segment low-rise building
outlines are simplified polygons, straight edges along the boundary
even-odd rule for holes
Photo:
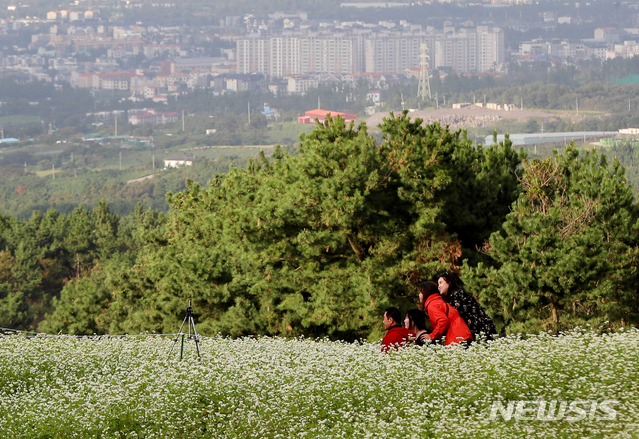
[[[146,109],[129,110],[129,122],[133,125],[143,125],[147,124],[158,125],[177,122],[179,119],[179,114],[176,112],[157,112],[154,108]]]
[[[615,44],[612,50],[608,50],[606,53],[606,58],[609,59],[620,57],[623,58],[632,58],[639,55],[639,43],[632,41],[625,41],[624,44]]]
[[[167,168],[174,167],[174,168],[182,166],[192,166],[194,159],[195,161],[195,156],[188,156],[180,156],[167,159],[164,160],[164,167]]]
[[[69,21],[76,21],[80,20],[84,18],[84,12],[80,11],[71,11],[69,14]]]
[[[339,116],[341,117],[348,123],[356,120],[357,116],[358,115],[346,113],[328,110],[315,109],[315,110],[306,111],[304,116],[297,117],[298,123],[303,124],[314,124],[316,119],[323,124],[327,120],[328,116],[335,118]]]
[[[284,78],[287,82],[287,93],[292,94],[305,94],[308,90],[318,88],[318,81],[315,77],[308,75],[295,74],[293,75],[289,75]]]

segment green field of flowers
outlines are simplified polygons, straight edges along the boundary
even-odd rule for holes
[[[167,337],[97,338],[0,336],[0,438],[233,438],[238,437],[305,438],[395,438],[434,437],[443,438],[526,437],[530,438],[639,437],[639,330],[632,329],[603,335],[578,330],[556,337],[545,335],[503,338],[487,345],[468,348],[412,347],[386,355],[379,352],[379,344],[357,344],[299,339],[263,338],[228,339],[220,337],[202,338],[203,361],[196,358],[193,342],[185,342],[184,360],[179,361],[179,351],[166,360],[173,341]],[[540,420],[535,409],[527,419],[491,417],[492,403],[524,400],[577,404],[576,408]],[[590,411],[589,406],[614,400],[608,412]]]

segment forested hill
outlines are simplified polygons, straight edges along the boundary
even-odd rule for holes
[[[134,176],[140,175],[140,170],[120,171],[113,169],[98,170],[84,169],[76,170],[69,164],[56,171],[57,179],[48,174],[45,179],[32,172],[26,174],[21,170],[13,175],[3,176],[0,180],[0,213],[23,219],[29,219],[35,210],[45,214],[50,208],[69,215],[79,204],[91,210],[101,199],[108,203],[110,212],[125,216],[133,212],[138,203],[143,207],[166,213],[169,208],[166,198],[166,192],[178,192],[186,189],[185,181],[189,179],[204,185],[217,174],[228,172],[231,166],[246,167],[247,158],[231,157],[224,157],[216,160],[201,159],[195,160],[193,166],[160,170],[147,170],[144,178],[133,180]],[[50,162],[46,167],[51,170]]]
[[[299,154],[289,155],[280,150],[218,176],[205,186],[190,181],[184,190],[167,196],[171,209],[166,215],[138,206],[130,216],[116,216],[105,201],[90,209],[78,207],[68,214],[51,211],[23,220],[6,215],[0,217],[0,326],[79,334],[175,330],[182,318],[187,300],[193,298],[201,333],[331,336],[342,339],[377,336],[380,332],[379,316],[386,306],[414,307],[415,285],[445,269],[459,270],[468,290],[476,295],[504,332],[559,331],[580,324],[618,326],[638,323],[639,212],[621,165],[595,152],[580,154],[573,146],[544,160],[528,159],[508,143],[476,148],[463,132],[451,132],[437,124],[425,126],[403,114],[383,121],[381,141],[369,136],[365,126],[347,126],[338,118],[301,137]]]

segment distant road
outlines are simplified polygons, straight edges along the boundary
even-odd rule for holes
[[[154,178],[154,174],[150,174],[139,178],[127,181],[126,184],[137,182],[141,182],[141,181],[149,179]]]

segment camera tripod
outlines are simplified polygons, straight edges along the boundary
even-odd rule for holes
[[[180,361],[183,355],[184,340],[184,336],[188,335],[187,339],[195,341],[198,359],[202,359],[200,350],[199,339],[195,325],[192,312],[192,300],[190,300],[186,311],[186,315],[183,321],[177,334],[168,356],[167,360],[169,359],[181,335],[182,336],[182,340],[180,352]],[[182,329],[186,323],[187,325],[188,334],[186,334],[182,333]]]

